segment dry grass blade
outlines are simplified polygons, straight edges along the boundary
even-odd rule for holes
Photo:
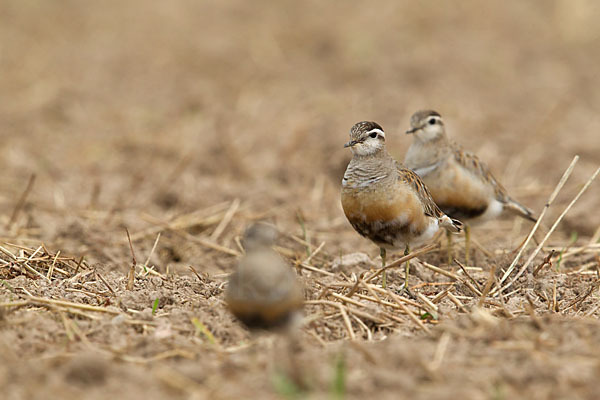
[[[551,251],[542,262],[540,265],[535,268],[533,272],[533,276],[536,277],[541,270],[541,269],[547,265],[550,267],[552,266],[552,262],[551,260],[556,250],[552,249]]]
[[[338,303],[338,307],[342,316],[344,323],[345,326],[348,332],[349,336],[352,341],[356,340],[356,336],[352,328],[352,325],[345,308],[342,304]]]
[[[478,307],[482,307],[483,304],[492,286],[493,283],[494,285],[496,278],[495,280],[496,265],[493,265],[490,271],[489,277],[486,283],[479,300],[478,303]]]
[[[188,267],[192,272],[198,279],[201,282],[203,282],[203,280],[199,274],[197,272],[192,266],[188,266]]]
[[[154,226],[132,235],[132,241],[136,241],[155,234],[163,230],[180,231],[193,227],[209,227],[222,221],[226,209],[231,202],[222,202],[207,208],[179,216],[168,222],[156,218],[147,214],[142,214],[142,218],[156,226]]]
[[[364,304],[363,304],[358,301],[352,299],[352,298],[336,293],[331,293],[331,296],[343,301],[360,307],[364,307]]]
[[[223,253],[234,256],[239,257],[243,254],[242,253],[232,249],[214,243],[207,239],[199,237],[196,237],[186,232],[174,230],[175,233],[185,238],[190,241]]]
[[[422,321],[413,314],[404,304],[400,301],[399,296],[389,290],[387,292],[390,297],[396,301],[396,305],[397,303],[404,312],[408,315],[411,321],[415,323],[418,327],[430,335],[431,331],[422,323]]]
[[[520,259],[528,244],[534,235],[541,223],[547,211],[570,176],[580,157],[576,155],[573,159],[568,168],[566,169],[558,183],[548,200],[538,218],[537,221],[532,228],[527,238],[507,270],[500,280],[500,284],[503,284],[504,282],[510,275],[514,269],[517,263]]]
[[[448,292],[447,296],[460,310],[466,313],[468,313],[468,311],[462,302],[455,296],[450,292]]]
[[[465,275],[476,287],[479,291],[481,291],[481,287],[480,287],[478,282],[469,274],[465,266],[460,262],[456,259],[452,260],[459,266]]]
[[[421,265],[435,272],[446,276],[464,284],[468,288],[477,296],[481,296],[481,291],[477,288],[469,281],[449,271],[444,270],[440,268],[425,262],[420,262],[420,266]]]
[[[589,288],[586,292],[578,296],[562,310],[564,312],[568,310],[579,304],[580,304],[594,292],[599,286],[600,288],[600,281],[595,281],[597,282],[592,283]]]
[[[370,320],[377,323],[382,324],[386,322],[381,318],[372,315],[366,312],[355,309],[346,306],[347,313],[348,312],[362,318]],[[332,307],[338,308],[342,303],[337,302],[329,300],[306,300],[303,304],[310,305],[326,305]],[[362,308],[365,306],[361,304]]]
[[[224,215],[223,218],[217,226],[209,238],[213,241],[216,242],[227,227],[240,206],[240,200],[241,199],[237,198],[232,201],[231,205]]]
[[[409,254],[377,270],[370,276],[363,280],[368,283],[387,270],[401,265],[407,261],[419,256],[427,253],[437,248],[439,244],[433,244],[413,252]]]
[[[194,213],[182,216],[170,222],[165,222],[150,216],[146,215],[146,219],[159,226],[133,235],[132,240],[136,241],[148,235],[157,233],[163,230],[168,230],[188,240],[201,245],[230,255],[239,257],[242,253],[220,245],[207,238],[196,237],[183,230],[195,226],[209,226],[223,220],[223,213],[220,212],[209,217],[199,216]],[[228,203],[221,203],[217,206],[224,207]]]
[[[45,276],[27,263],[32,260],[35,256],[44,246],[39,246],[26,260],[24,254],[25,254],[23,249],[20,250],[21,256],[16,256],[11,253],[7,250],[2,248],[2,251],[7,254],[11,254],[12,258],[14,259],[16,264],[21,265],[28,271],[37,276],[49,282],[51,281],[46,275]],[[31,248],[26,250],[31,251]]]
[[[25,203],[28,196],[33,186],[36,178],[36,174],[32,174],[29,179],[27,185],[25,189],[21,195],[12,213],[10,218],[5,227],[8,230],[16,220]]]
[[[315,272],[328,276],[335,276],[335,274],[328,271],[323,270],[308,264],[304,263],[298,263],[297,266],[310,271]]]
[[[132,242],[129,231],[127,228],[125,228],[131,253],[132,257],[132,263],[134,267],[138,264],[137,263],[134,251],[132,244]]]
[[[544,329],[544,325],[538,316],[536,315],[535,310],[535,306],[532,300],[529,295],[526,295],[526,298],[527,302],[525,305],[526,312],[528,313],[535,326],[539,329],[542,330]]]
[[[355,295],[361,299],[373,302],[379,304],[383,306],[389,307],[402,311],[402,309],[395,303],[390,302],[388,301],[382,300],[379,298],[373,297],[358,293],[358,294]]]
[[[128,276],[126,287],[127,290],[133,290],[133,289],[135,282],[135,277],[136,259],[131,239],[129,232],[127,228],[125,228],[129,244],[132,257],[132,266],[131,266],[129,271]]]
[[[50,280],[51,280],[56,262],[57,259],[60,254],[60,251],[59,251],[56,253],[51,265],[48,270],[47,278]]]
[[[416,302],[400,296],[395,297],[395,301],[400,301],[404,303],[406,305],[410,305],[417,308],[422,308],[420,304]],[[378,292],[384,295],[388,295],[388,290],[383,288],[379,286],[371,285],[374,291]]]
[[[528,267],[533,260],[537,255],[545,243],[568,212],[581,196],[587,189],[600,172],[600,168],[598,168],[581,189],[569,204],[563,211],[556,220],[548,232],[544,237],[540,243],[521,268],[508,284],[501,288],[500,287],[500,292],[505,290],[513,284],[524,272]]]
[[[434,319],[437,319],[438,306],[436,305],[429,299],[426,296],[419,292],[416,296],[420,300],[424,303],[424,307],[422,307],[428,311],[428,312],[434,316]]]
[[[75,270],[74,269],[73,276],[74,276],[78,273],[79,269],[81,266],[83,262],[84,258],[82,255],[77,263]]]
[[[152,256],[156,249],[156,248],[161,236],[161,233],[159,232],[155,240],[152,248],[146,260],[143,265],[144,270],[146,270]]]
[[[323,242],[302,262],[305,264],[309,264],[313,257],[315,256],[321,251],[325,244],[325,242]]]
[[[114,296],[116,296],[116,294],[112,287],[111,286],[104,278],[101,274],[96,271],[95,270],[95,275],[98,277]]]
[[[352,315],[352,317],[366,333],[367,335],[367,339],[368,341],[372,341],[373,340],[373,336],[371,331],[367,326],[360,318],[355,315]]]
[[[116,315],[120,314],[120,311],[112,310],[107,308],[83,304],[60,300],[55,300],[43,298],[35,296],[31,296],[25,301],[21,301],[0,303],[0,307],[20,307],[26,305],[46,305],[69,308],[80,309],[80,310],[98,312]]]
[[[448,294],[450,291],[450,290],[454,289],[454,284],[451,285],[453,286],[451,286],[445,290],[439,293],[433,298],[432,297],[431,301],[433,304],[437,304],[443,300]]]

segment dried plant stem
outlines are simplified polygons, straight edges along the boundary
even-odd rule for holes
[[[308,264],[304,263],[298,263],[297,266],[310,271],[315,272],[328,276],[335,276],[335,274],[318,268]]]
[[[323,241],[315,250],[311,252],[311,254],[302,262],[305,264],[309,264],[313,257],[317,255],[322,249],[324,246],[326,242]]]
[[[424,331],[429,334],[430,332],[429,328],[426,327],[419,318],[418,318],[399,300],[399,296],[389,290],[388,289],[388,293],[391,298],[395,300],[397,304],[402,308],[409,317],[411,321],[415,323],[418,327]]]
[[[116,294],[115,292],[107,281],[103,278],[101,274],[97,272],[95,272],[95,274],[103,283],[109,290],[113,295],[114,296],[116,296]]]
[[[501,288],[500,287],[499,293],[505,290],[513,284],[523,273],[528,267],[533,260],[537,255],[543,246],[550,236],[554,231],[563,218],[577,201],[581,196],[587,189],[600,172],[600,168],[598,168],[581,189],[569,204],[559,216],[548,232],[544,237],[540,243],[521,268],[508,284]]]
[[[338,307],[342,316],[344,323],[349,334],[350,339],[352,340],[356,340],[356,337],[354,332],[352,328],[351,322],[349,318],[345,308],[340,304],[339,303]]]
[[[520,259],[528,244],[534,235],[541,223],[547,211],[570,176],[580,157],[576,155],[564,173],[548,200],[538,218],[537,221],[532,228],[523,245],[520,249],[513,261],[498,283],[502,284],[508,278],[514,269],[517,263]],[[491,293],[494,294],[494,289]]]
[[[483,304],[488,294],[489,293],[493,283],[495,282],[495,277],[496,265],[492,265],[492,267],[490,271],[489,277],[486,283],[479,300],[478,303],[478,307],[482,307]]]
[[[481,291],[481,287],[480,287],[478,282],[469,274],[465,266],[460,262],[456,259],[452,260],[459,266],[465,275],[475,286],[479,291]]]
[[[597,282],[592,283],[589,288],[586,292],[578,296],[562,310],[564,312],[577,305],[581,303],[595,291],[599,286],[600,288],[600,281],[595,281]]]
[[[368,341],[372,341],[373,340],[373,336],[371,331],[363,321],[355,315],[352,315],[352,317],[361,327],[367,334],[367,339]]]
[[[88,311],[98,312],[116,315],[120,314],[120,311],[112,310],[107,308],[83,304],[60,300],[56,300],[48,299],[43,298],[34,296],[30,296],[27,300],[23,301],[10,302],[0,303],[0,307],[18,307],[28,305],[36,305],[41,304],[61,307],[78,309]]]
[[[214,242],[216,242],[227,227],[240,206],[240,200],[241,199],[237,198],[232,201],[231,205],[224,215],[222,220],[219,223],[209,238]]]
[[[187,239],[188,240],[201,245],[226,254],[239,257],[243,254],[237,251],[217,244],[212,242],[208,239],[203,238],[194,236],[186,232],[181,231],[177,230],[174,230],[175,233]]]
[[[18,200],[18,201],[14,208],[10,218],[5,227],[8,230],[16,220],[19,214],[23,207],[36,179],[36,175],[32,174],[29,179],[27,185],[25,189]]]
[[[481,296],[481,291],[477,288],[470,282],[468,280],[464,279],[453,273],[442,269],[425,262],[420,262],[420,264],[429,269],[433,271],[446,276],[462,283],[468,288],[477,296]]]
[[[145,271],[151,258],[156,249],[156,248],[161,236],[161,234],[159,231],[156,238],[152,248],[146,260],[143,265],[144,269]]]
[[[421,249],[414,251],[407,255],[377,270],[371,275],[363,280],[368,283],[387,270],[395,267],[400,266],[406,262],[414,258],[429,252],[437,248],[439,244],[432,244]]]
[[[306,300],[304,304],[311,305],[325,305],[337,308],[341,306],[345,307],[347,311],[358,316],[359,317],[367,319],[377,323],[382,323],[386,322],[382,319],[365,312],[344,306],[342,303],[329,300]]]

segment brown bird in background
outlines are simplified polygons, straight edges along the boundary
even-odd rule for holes
[[[243,240],[246,254],[239,262],[235,271],[230,275],[225,295],[227,305],[232,314],[250,329],[271,329],[293,325],[294,320],[300,319],[304,301],[303,287],[294,271],[271,247],[274,243],[278,235],[277,230],[271,225],[264,223],[255,223],[246,230]]]
[[[414,135],[414,139],[406,154],[404,162],[406,166],[416,172],[424,181],[437,205],[448,215],[471,224],[495,218],[506,211],[534,222],[537,221],[532,211],[509,196],[506,190],[495,178],[486,164],[481,161],[475,154],[466,152],[457,144],[449,141],[446,134],[444,123],[440,114],[432,110],[423,110],[415,113],[411,118],[411,128],[405,132]],[[465,228],[465,246],[467,263],[469,250],[469,224]]]

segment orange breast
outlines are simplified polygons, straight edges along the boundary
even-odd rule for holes
[[[419,199],[409,186],[399,183],[385,190],[368,190],[346,189],[342,190],[342,206],[345,214],[350,222],[369,223],[399,221],[403,225],[410,225],[412,231],[420,231],[426,229],[429,222],[424,214],[423,208]]]
[[[437,205],[444,210],[462,210],[466,212],[470,210],[478,210],[485,211],[492,195],[489,188],[479,179],[467,171],[465,171],[459,166],[451,164],[439,173],[431,176],[427,176],[424,180],[431,193],[432,196]]]

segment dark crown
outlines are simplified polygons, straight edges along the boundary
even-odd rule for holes
[[[358,137],[362,134],[366,132],[368,132],[374,129],[378,129],[382,131],[383,131],[383,129],[380,125],[375,122],[369,121],[364,121],[357,123],[351,128],[350,132],[350,136],[353,137]]]
[[[437,112],[433,110],[421,110],[414,113],[411,118],[411,126],[415,126],[419,125],[422,121],[432,116],[441,117],[441,115]]]

